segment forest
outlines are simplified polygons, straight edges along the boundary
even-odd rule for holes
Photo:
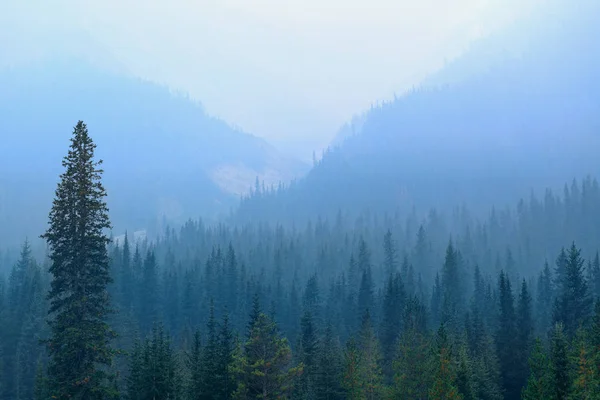
[[[177,228],[169,227],[155,239],[113,238],[100,161],[95,158],[95,144],[82,121],[75,126],[50,213],[48,229],[41,237],[47,242],[47,253],[38,256],[27,239],[6,278],[0,280],[0,398],[9,399],[425,399],[600,399],[600,256],[600,186],[592,176],[570,182],[560,195],[547,190],[542,199],[532,195],[505,209],[490,208],[487,218],[474,218],[464,206],[446,214],[432,209],[428,214],[367,213],[355,216],[340,210],[334,219],[318,218],[298,227],[262,223],[210,224],[194,219]],[[258,184],[252,195],[254,203],[269,195]]]

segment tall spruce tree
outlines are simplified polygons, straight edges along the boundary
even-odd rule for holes
[[[553,398],[557,400],[566,400],[571,386],[572,375],[571,377],[569,354],[569,345],[562,323],[557,323],[552,334],[551,341],[550,362],[551,360],[551,375],[550,379],[552,394]]]
[[[522,280],[521,289],[518,299],[516,327],[517,332],[516,345],[513,351],[515,352],[517,357],[516,374],[517,382],[514,384],[520,388],[525,386],[529,372],[529,366],[528,362],[531,349],[533,334],[533,325],[531,309],[531,298],[529,294],[528,286],[525,280]]]
[[[51,338],[46,342],[50,359],[48,373],[50,394],[57,399],[106,399],[116,396],[108,382],[109,370],[114,353],[109,343],[115,335],[106,321],[111,310],[107,287],[111,281],[107,248],[109,240],[104,231],[111,227],[105,202],[106,192],[101,181],[101,161],[94,161],[95,146],[84,123],[80,120],[74,128],[70,149],[62,164],[65,170],[58,185],[49,218],[49,228],[42,237],[48,242],[51,264],[49,271],[52,275],[51,288],[49,293]]]
[[[592,310],[592,300],[589,296],[587,282],[584,275],[584,261],[581,256],[581,251],[573,243],[566,255],[561,254],[557,263],[558,277],[559,292],[555,301],[553,318],[555,323],[562,323],[567,336],[572,338],[580,326],[585,323]]]
[[[518,363],[515,347],[517,340],[517,333],[515,321],[514,299],[509,278],[501,270],[499,281],[499,317],[496,335],[496,341],[497,353],[500,366],[500,370],[506,399],[518,399],[520,394],[520,387],[515,368]]]
[[[552,399],[554,395],[552,388],[552,383],[551,366],[543,344],[539,338],[534,343],[533,349],[529,360],[530,372],[526,386],[523,390],[522,395],[522,399],[527,400]]]

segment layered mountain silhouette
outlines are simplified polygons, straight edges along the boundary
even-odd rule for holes
[[[108,193],[108,202],[116,231],[127,229],[146,229],[158,220],[177,222],[190,217],[214,217],[221,213],[228,213],[231,206],[236,205],[240,194],[253,186],[256,177],[269,182],[286,181],[305,171],[305,164],[283,156],[262,139],[233,128],[223,121],[208,115],[198,103],[158,85],[113,72],[106,72],[78,59],[68,59],[38,63],[31,67],[0,70],[0,240],[21,242],[24,235],[37,235],[42,232],[58,178],[62,171],[61,160],[66,153],[73,127],[79,119],[84,121],[97,145],[97,157],[104,160],[105,183]]]
[[[554,1],[547,3],[529,18],[518,22],[504,31],[476,43],[462,56],[431,77],[418,88],[378,107],[374,107],[343,128],[335,144],[308,175],[284,190],[280,188],[270,193],[260,193],[245,200],[237,216],[243,220],[268,219],[281,221],[335,213],[339,210],[403,210],[452,207],[465,203],[473,209],[489,210],[492,204],[508,204],[532,190],[558,186],[574,178],[600,172],[600,43],[596,39],[600,33],[597,17],[600,13],[600,4],[590,1],[572,3]]]

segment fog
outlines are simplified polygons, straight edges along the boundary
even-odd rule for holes
[[[319,151],[328,145],[336,131],[342,124],[377,101],[386,100],[414,86],[465,50],[473,40],[489,34],[529,11],[536,0],[519,1],[481,0],[431,1],[301,1],[147,1],[142,8],[137,1],[78,1],[62,0],[55,2],[9,0],[2,5],[0,32],[0,64],[6,65],[65,53],[84,57],[103,67],[123,71],[186,92],[204,104],[209,113],[258,136],[264,137],[292,156],[309,161],[313,150]]]
[[[0,4],[0,399],[189,400],[378,400],[382,399],[523,400],[600,399],[600,183],[600,25],[598,0],[503,1],[497,0],[420,1],[181,1],[10,1]]]

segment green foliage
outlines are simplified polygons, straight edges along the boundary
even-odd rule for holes
[[[552,389],[551,395],[553,399],[560,400],[567,399],[571,385],[572,375],[570,370],[569,353],[569,344],[562,324],[559,323],[555,325],[551,340],[550,360],[551,368],[551,375],[550,386]]]
[[[525,400],[552,399],[555,394],[552,388],[552,372],[550,360],[549,360],[543,345],[540,339],[537,339],[534,344],[531,356],[529,360],[530,373],[526,387],[524,388],[522,398]]]
[[[293,387],[295,379],[302,371],[302,365],[291,367],[291,350],[286,339],[280,337],[275,324],[268,316],[259,311],[258,315],[252,314],[249,335],[243,349],[243,353],[238,356],[234,369],[238,374],[238,386],[232,397],[236,399],[266,399],[287,398]]]
[[[109,345],[114,334],[106,322],[110,309],[107,287],[111,280],[108,255],[106,247],[109,241],[104,231],[110,227],[108,209],[104,200],[106,192],[101,182],[101,161],[94,161],[95,145],[89,135],[85,124],[79,120],[74,130],[68,155],[63,160],[64,172],[58,185],[49,218],[49,228],[42,237],[47,241],[50,251],[52,281],[49,296],[51,337],[46,341],[50,360],[48,371],[50,393],[57,399],[83,398],[88,399],[106,399],[115,395],[108,383],[109,374],[107,370],[111,365],[114,352]]]
[[[581,256],[581,252],[573,242],[568,253],[562,252],[557,261],[558,294],[555,301],[553,319],[555,323],[562,323],[565,331],[568,337],[573,337],[578,328],[583,325],[591,313],[592,300],[589,296],[587,282],[584,275],[584,261]]]
[[[403,399],[408,399],[423,400],[428,398],[428,392],[431,385],[430,362],[430,344],[426,337],[426,333],[417,326],[418,325],[406,325],[399,338],[396,355],[393,365],[394,377],[394,383],[392,389],[392,394],[394,398]]]
[[[462,400],[463,398],[457,386],[457,378],[455,361],[452,346],[450,342],[444,325],[442,324],[439,328],[433,348],[432,367],[433,378],[431,386],[429,390],[429,399],[434,400]]]
[[[127,383],[127,399],[132,400],[152,400],[156,399],[173,400],[182,399],[182,386],[179,363],[176,354],[172,348],[170,339],[164,333],[162,326],[154,326],[151,338],[146,339],[143,343],[136,343],[132,352],[129,376]]]

